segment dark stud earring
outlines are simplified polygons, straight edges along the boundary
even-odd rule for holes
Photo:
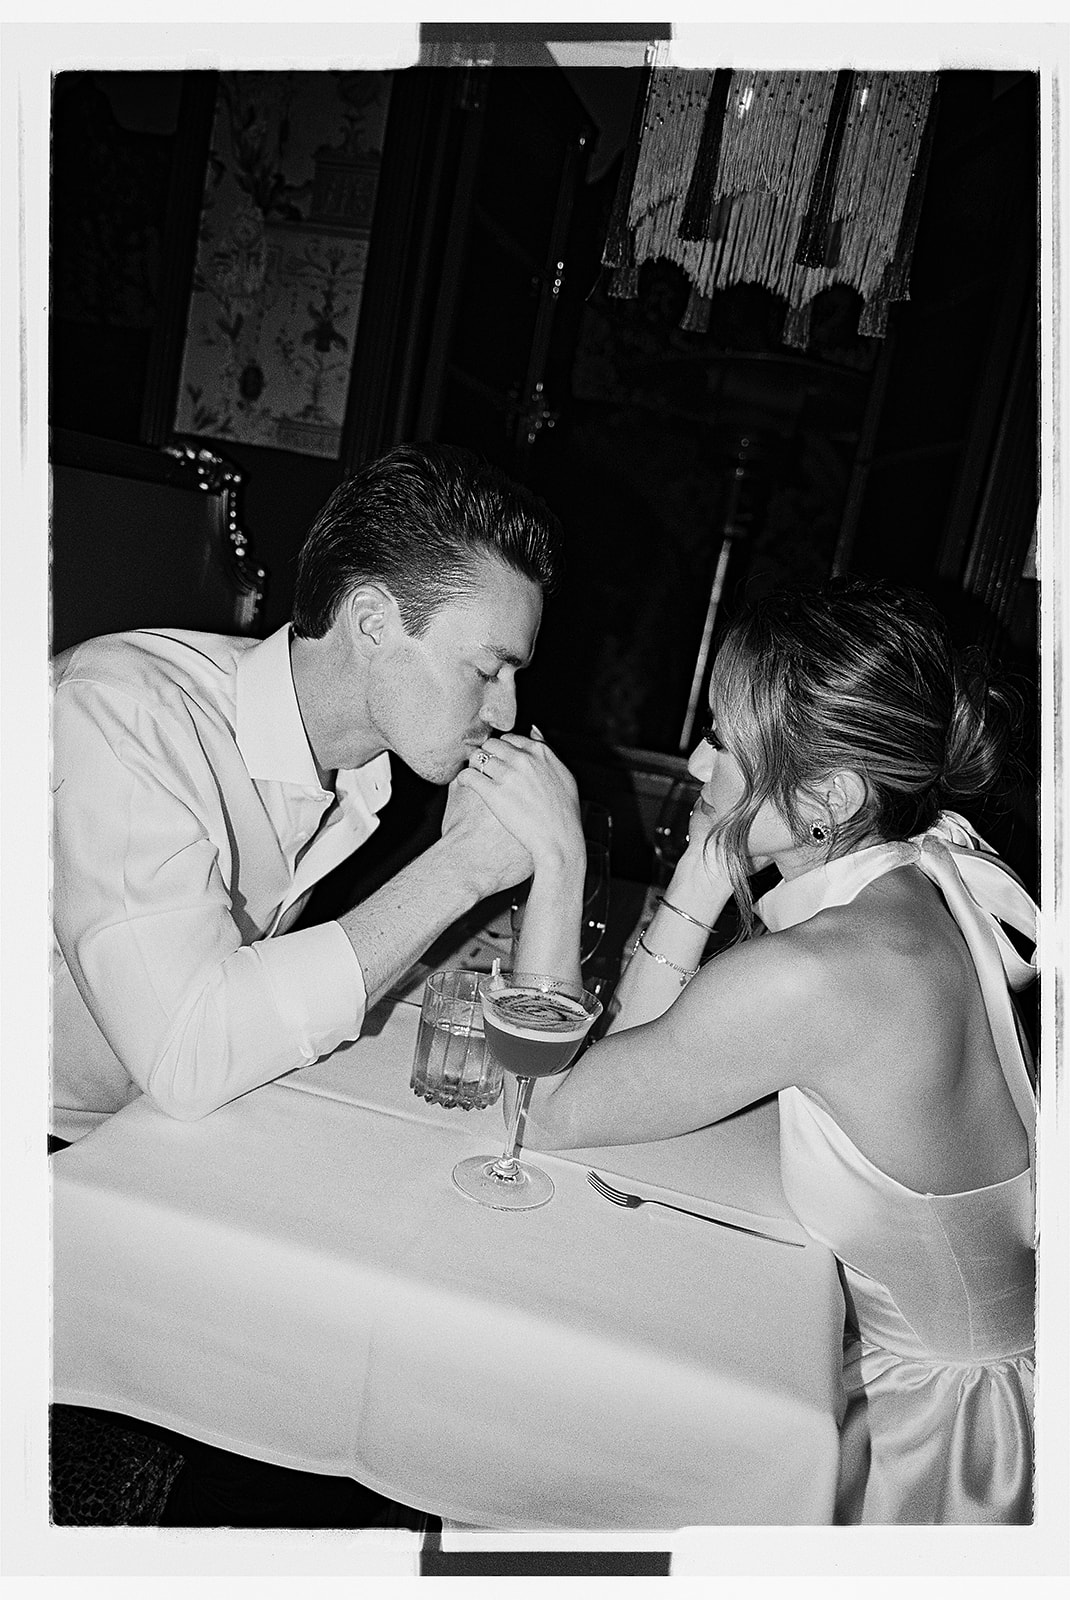
[[[815,820],[810,827],[810,834],[812,839],[815,844],[824,844],[828,838],[828,831],[821,823]]]

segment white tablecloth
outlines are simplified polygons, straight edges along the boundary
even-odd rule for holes
[[[426,1106],[407,1089],[418,1011],[404,1002],[379,1008],[358,1044],[191,1124],[168,1120],[142,1099],[54,1159],[54,1399],[134,1414],[216,1445],[293,1467],[349,1475],[398,1500],[457,1521],[502,1528],[672,1528],[700,1524],[828,1522],[836,1475],[842,1305],[833,1259],[822,1247],[789,1248],[650,1207],[634,1213],[608,1205],[585,1182],[586,1165],[705,1200],[725,1215],[788,1216],[777,1173],[775,1103],[685,1139],[609,1151],[537,1156],[557,1184],[554,1201],[533,1213],[500,1213],[476,1205],[453,1188],[450,1170],[462,1155],[500,1150],[504,1131],[500,1107],[472,1114]],[[779,1221],[785,1235],[804,1237],[790,1220]]]

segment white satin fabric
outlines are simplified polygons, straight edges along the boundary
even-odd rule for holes
[[[780,1092],[782,1184],[806,1231],[837,1254],[848,1310],[844,1373],[847,1402],[841,1433],[841,1468],[835,1520],[845,1523],[1025,1523],[1032,1515],[1034,1328],[1034,1093],[1007,988],[1023,988],[1035,974],[998,925],[1002,921],[1035,941],[1036,908],[1016,878],[960,816],[945,812],[925,835],[860,851],[778,886],[759,903],[758,912],[772,932],[795,925],[831,905],[846,904],[877,876],[911,863],[938,885],[970,948],[1005,1078],[1029,1140],[1030,1169],[1003,1183],[960,1193],[933,1195],[909,1190],[870,1162],[824,1109],[794,1086]]]

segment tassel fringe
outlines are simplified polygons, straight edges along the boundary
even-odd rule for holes
[[[846,284],[859,292],[864,304],[858,331],[878,335],[886,330],[889,301],[907,298],[909,273],[926,165],[935,77],[927,73],[709,71],[660,68],[650,74],[630,183],[626,160],[603,262],[619,269],[620,294],[644,261],[665,258],[682,266],[694,288],[683,325],[694,328],[708,324],[710,296],[739,282],[763,285],[788,302],[785,340],[805,348],[814,296],[834,284]]]

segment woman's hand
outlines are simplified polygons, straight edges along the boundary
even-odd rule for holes
[[[586,856],[576,785],[572,775],[550,749],[535,728],[531,738],[511,733],[488,739],[453,783],[482,801],[498,822],[530,856],[533,875],[525,909],[518,952],[519,970],[549,973],[579,982],[579,938]]]
[[[575,779],[534,728],[530,738],[512,732],[490,738],[469,758],[469,765],[454,782],[477,793],[502,825],[528,850],[537,876],[540,870],[578,872],[581,878],[585,869],[585,851]]]
[[[673,880],[678,886],[687,885],[691,892],[699,897],[699,903],[704,903],[711,891],[719,896],[722,887],[729,882],[726,866],[713,836],[717,821],[716,815],[700,796],[693,807],[688,828],[687,843],[674,871]]]

